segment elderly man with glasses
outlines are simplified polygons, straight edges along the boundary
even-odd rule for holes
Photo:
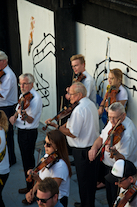
[[[22,93],[19,98],[19,104],[17,105],[15,114],[9,118],[12,125],[15,124],[18,128],[18,140],[19,146],[21,153],[25,177],[28,177],[27,172],[29,169],[33,169],[35,166],[34,152],[36,139],[37,139],[37,133],[38,135],[37,128],[38,128],[42,110],[42,101],[40,96],[35,90],[33,87],[34,79],[33,75],[29,73],[27,73],[19,76],[19,85]],[[33,186],[33,182],[29,183],[28,181],[27,184],[27,188],[19,189],[19,193],[24,194],[28,192],[32,187]]]
[[[51,119],[46,120],[45,123],[50,125],[53,126],[58,129],[65,135],[66,135],[68,143],[72,148],[72,152],[74,159],[78,181],[80,198],[81,199],[81,203],[75,202],[74,205],[76,207],[90,207],[94,207],[95,205],[96,178],[96,159],[92,162],[89,161],[88,156],[88,152],[91,147],[96,139],[99,135],[99,118],[97,109],[95,105],[90,99],[86,97],[87,93],[87,91],[84,85],[80,82],[76,82],[71,85],[71,86],[69,90],[69,99],[71,104],[77,103],[78,101],[78,104],[74,109],[71,114],[70,118],[68,118],[67,123],[61,126],[53,122],[51,122]]]
[[[123,105],[119,102],[115,102],[109,107],[108,111],[108,115],[109,121],[106,126],[102,131],[101,134],[94,143],[90,150],[89,151],[89,157],[90,161],[93,161],[96,157],[98,153],[98,151],[101,147],[103,143],[104,145],[103,149],[102,147],[101,156],[102,161],[101,163],[104,169],[104,175],[101,171],[103,177],[110,172],[110,171],[116,160],[120,159],[127,159],[132,161],[135,165],[137,168],[137,140],[136,138],[137,134],[137,130],[131,119],[126,116],[125,109]],[[110,207],[112,207],[117,196],[117,186],[106,181],[105,184],[106,184],[107,198],[109,206]],[[118,142],[111,147],[111,140],[116,137],[121,138]],[[121,127],[122,130],[118,133],[117,132],[118,127]]]

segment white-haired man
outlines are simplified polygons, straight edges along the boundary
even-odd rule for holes
[[[70,87],[68,96],[69,94],[70,103],[73,104],[78,101],[78,104],[74,109],[71,114],[70,118],[66,121],[68,122],[62,126],[59,126],[59,125],[52,122],[51,123],[51,119],[45,120],[46,124],[53,126],[58,129],[65,135],[66,135],[68,143],[72,148],[72,155],[73,155],[76,168],[77,175],[79,188],[79,192],[81,201],[81,204],[76,202],[74,206],[89,207],[94,207],[96,186],[96,159],[92,162],[89,161],[88,156],[88,151],[91,147],[98,136],[99,134],[99,121],[98,112],[96,107],[95,104],[86,97],[87,92],[85,86],[80,82],[74,82]]]
[[[11,117],[10,118],[10,122],[16,126],[18,127],[18,141],[21,153],[24,171],[25,173],[25,177],[28,177],[27,172],[29,169],[33,169],[35,166],[34,152],[36,139],[37,139],[37,132],[38,134],[37,128],[38,128],[42,110],[42,101],[40,96],[35,90],[33,87],[34,79],[33,75],[29,73],[27,73],[19,76],[19,85],[22,93],[20,96],[21,103],[17,105],[15,114]],[[33,182],[29,183],[28,181],[27,184],[27,188],[21,189],[19,189],[19,193],[25,194],[26,193],[32,188]],[[28,100],[29,98],[29,102],[28,104]]]
[[[94,143],[90,150],[89,151],[89,158],[92,162],[96,157],[96,154],[104,142],[105,144],[104,151],[102,159],[102,165],[104,168],[104,176],[109,173],[113,166],[113,165],[117,159],[127,159],[131,161],[137,166],[137,141],[136,137],[137,133],[137,130],[131,119],[129,119],[126,115],[124,106],[119,102],[114,102],[108,109],[108,117],[109,121],[105,128],[102,130],[101,134]],[[111,184],[107,182],[106,181],[106,186],[107,198],[109,206],[110,207],[112,207],[117,196],[117,186],[114,185],[116,184]],[[110,130],[112,131],[113,130],[115,126],[117,126],[115,130],[113,131],[115,131],[110,138],[112,137],[113,139],[113,135],[118,137],[119,136],[121,137],[120,141],[118,141],[111,149],[110,142],[111,144],[110,139],[106,141],[109,136],[110,132]],[[121,130],[117,135],[117,127],[121,126]],[[111,153],[112,157],[110,155]]]

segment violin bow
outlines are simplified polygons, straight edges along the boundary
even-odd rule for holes
[[[97,153],[95,158],[99,155],[102,149],[105,145],[106,142],[113,133],[119,124],[120,124],[121,120],[119,120],[113,129],[110,134],[102,145],[98,152]]]
[[[63,96],[61,96],[61,100],[60,109],[61,112],[63,105]],[[61,125],[61,120],[59,120],[59,125]]]

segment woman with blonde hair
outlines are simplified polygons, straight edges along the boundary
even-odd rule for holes
[[[0,205],[1,207],[5,207],[4,203],[2,199],[2,191],[7,180],[9,175],[10,170],[9,167],[9,158],[7,145],[6,141],[6,137],[5,135],[8,130],[8,120],[6,115],[4,111],[0,110]]]
[[[114,86],[117,91],[116,97],[116,101],[122,103],[122,105],[126,106],[126,104],[128,100],[128,95],[126,90],[122,84],[123,74],[121,70],[117,68],[113,68],[115,69],[110,70],[108,77],[108,80],[109,84],[107,88],[108,90],[107,92],[109,91],[110,87]],[[106,103],[107,99],[106,95],[108,94],[106,93],[99,107],[98,112],[100,116],[103,112],[105,108],[106,112],[108,107],[105,107],[105,103]]]

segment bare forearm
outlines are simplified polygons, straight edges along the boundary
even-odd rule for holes
[[[96,157],[98,150],[101,146],[102,144],[102,138],[100,137],[98,137],[91,148],[88,152],[88,156],[90,161],[93,161]]]
[[[29,123],[32,123],[34,119],[30,116],[27,116],[25,120]]]
[[[92,149],[97,149],[98,150],[101,146],[103,141],[101,137],[98,137],[95,141],[92,147]]]
[[[74,138],[76,137],[72,134],[71,134],[69,129],[64,126],[64,125],[59,127],[59,126],[58,124],[56,128],[60,130],[64,135],[69,136],[73,138]]]

